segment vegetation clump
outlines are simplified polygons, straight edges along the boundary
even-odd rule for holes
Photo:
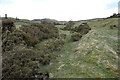
[[[73,21],[69,21],[66,25],[66,27],[70,27],[74,26],[75,23]]]
[[[64,44],[64,41],[59,39],[55,39],[59,36],[58,34],[58,30],[54,25],[48,24],[40,24],[34,23],[36,24],[26,25],[24,26],[19,29],[16,29],[13,21],[9,20],[3,20],[2,23],[3,31],[2,38],[3,60],[3,64],[2,62],[3,68],[2,72],[3,74],[3,78],[38,78],[42,79],[50,76],[48,72],[42,72],[40,69],[41,65],[49,65],[51,60],[56,58],[55,52],[61,51],[60,50]],[[41,49],[36,49],[36,45],[44,40],[48,40],[46,39],[51,39],[53,40],[49,42],[45,42],[43,48]]]
[[[31,26],[29,26],[21,27],[21,30],[25,32],[27,34],[31,36],[33,36],[40,41],[45,40],[43,39],[56,38],[58,37],[58,30],[55,26],[54,28],[54,25],[50,24],[45,24],[33,23],[35,24],[31,24]]]
[[[90,31],[88,30],[92,30],[91,29],[87,23],[82,23],[81,25],[74,27],[69,27],[67,26],[62,29],[64,30],[68,30],[74,32],[78,32],[82,34],[86,34]]]
[[[2,27],[3,25],[2,30],[3,33],[7,31],[8,31],[12,32],[15,28],[14,23],[12,20],[7,19],[3,20],[2,21]]]
[[[115,25],[110,25],[110,29],[113,29],[118,27]]]
[[[60,51],[60,50],[64,44],[64,41],[60,39],[56,39],[55,41],[51,41],[46,43],[45,46],[47,49],[50,49],[50,52],[59,51]]]
[[[60,36],[61,38],[66,39],[66,34],[60,34]]]
[[[71,35],[71,40],[74,41],[78,41],[82,38],[82,34],[78,33],[75,33]]]
[[[40,64],[39,66],[41,58],[42,57],[39,51],[27,48],[28,47],[20,45],[15,47],[14,48],[14,49],[8,52],[3,53],[4,58],[3,59],[3,68],[2,72],[3,74],[3,78],[41,78],[42,75],[39,75],[39,70]]]
[[[107,18],[120,18],[120,13],[117,14],[115,13],[111,16]]]
[[[91,29],[87,23],[84,23],[82,24],[77,27],[76,27],[72,29],[76,32],[78,32],[82,34],[86,34],[90,31],[88,30],[92,30]]]
[[[3,36],[3,40],[1,41],[3,41],[2,46],[3,44],[3,51],[7,51],[11,50],[14,46],[22,44],[33,47],[38,43],[38,41],[35,37],[27,35],[27,34],[20,30],[16,30],[18,29],[14,30],[14,31],[10,33],[9,31],[9,33],[6,37],[4,32]]]
[[[72,42],[73,41],[77,41],[80,40],[82,36],[88,33],[91,29],[87,23],[82,23],[81,25],[74,27],[69,27],[67,26],[62,29],[64,30],[68,30],[72,32],[73,33],[71,37]],[[74,32],[78,32],[76,33],[74,35]]]

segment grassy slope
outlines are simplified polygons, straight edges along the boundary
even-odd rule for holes
[[[99,20],[89,21],[88,24],[93,28],[92,29],[87,35],[83,36],[81,40],[77,42],[72,42],[70,41],[70,37],[72,33],[71,33],[68,31],[64,31],[60,30],[60,34],[62,33],[67,34],[67,38],[65,39],[66,43],[62,50],[58,53],[56,54],[59,56],[56,60],[51,62],[51,65],[45,66],[42,67],[43,70],[50,72],[50,77],[61,78],[98,78],[110,78],[117,77],[118,71],[117,73],[118,59],[117,61],[118,56],[116,52],[117,46],[117,29],[109,29],[109,27],[108,26],[112,24],[117,24],[117,19],[107,19],[103,20]],[[103,25],[108,24],[105,26]],[[96,26],[94,27],[91,26]],[[103,26],[105,27],[102,27]]]
[[[67,34],[67,38],[65,40],[65,45],[60,52],[56,53],[58,56],[58,58],[56,60],[52,61],[50,65],[46,66],[42,66],[41,69],[42,70],[46,72],[46,71],[50,73],[50,77],[61,78],[85,78],[89,77],[94,78],[100,77],[105,78],[117,77],[117,56],[116,52],[117,46],[117,29],[109,29],[109,26],[113,24],[117,24],[117,19],[113,18],[113,19],[90,20],[86,22],[91,26],[92,29],[87,35],[83,36],[81,40],[76,42],[71,42],[70,39],[72,33],[71,33],[68,31],[63,31],[59,29],[59,33],[62,34]],[[16,25],[21,25],[21,23],[16,23]],[[58,26],[58,28],[65,27],[63,26]]]

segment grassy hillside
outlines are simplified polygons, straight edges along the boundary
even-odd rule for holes
[[[15,73],[14,72],[10,75],[14,75],[14,77],[20,76],[25,77],[30,77],[34,77],[36,76],[42,78],[49,75],[50,78],[117,78],[118,76],[118,56],[117,52],[118,36],[118,18],[102,18],[100,19],[96,19],[80,21],[76,21],[74,26],[69,27],[71,28],[66,28],[66,25],[56,25],[56,26],[49,24],[41,24],[36,21],[18,20],[22,22],[19,22],[15,21],[14,24],[13,28],[17,27],[17,30],[12,29],[10,29],[14,31],[8,32],[4,32],[4,42],[7,47],[5,45],[4,48],[7,48],[6,51],[3,56],[7,61],[4,62],[5,70],[9,68],[13,70],[14,69],[19,71]],[[15,46],[9,48],[11,42]],[[8,33],[10,37],[6,38],[7,34],[5,33]],[[5,58],[7,57],[13,60],[9,61],[10,60]],[[73,38],[77,39],[76,41],[72,40]],[[29,75],[24,75],[23,73],[27,73]],[[5,43],[8,41],[9,45]],[[25,61],[24,66],[23,65],[24,59]],[[21,68],[22,72],[18,70]],[[25,68],[22,68],[21,65],[24,67],[25,65]],[[22,41],[20,43],[18,39]],[[8,75],[9,71],[8,73],[4,73]],[[12,65],[11,64],[15,64],[14,66]],[[84,23],[85,25],[81,24]],[[13,26],[13,21],[12,24]],[[85,34],[84,32],[85,29]],[[17,50],[19,51],[14,51]],[[19,54],[14,54],[17,53]]]
[[[81,38],[82,39],[76,42],[72,42],[71,43],[70,38],[73,33],[72,33],[69,31],[64,31],[60,29],[59,28],[59,34],[63,33],[67,35],[67,37],[65,40],[65,45],[62,49],[58,54],[59,57],[55,60],[56,61],[51,62],[51,65],[45,66],[42,67],[42,69],[47,71],[50,73],[50,77],[59,78],[114,78],[118,77],[118,57],[117,53],[118,35],[118,28],[110,29],[110,25],[117,25],[117,19],[115,18],[111,18],[113,19],[109,19],[91,20],[87,21],[90,27],[91,25],[92,30]],[[58,27],[60,28],[60,26]]]

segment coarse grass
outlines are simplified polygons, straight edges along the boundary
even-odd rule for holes
[[[92,30],[81,38],[82,39],[76,42],[71,42],[70,40],[72,33],[69,31],[64,31],[60,29],[59,30],[59,34],[63,34],[63,33],[67,35],[67,37],[65,40],[65,45],[60,52],[57,53],[57,54],[59,57],[51,62],[51,65],[45,66],[44,65],[41,69],[49,72],[50,73],[50,77],[59,78],[117,78],[118,76],[118,70],[117,72],[118,67],[118,63],[117,46],[118,42],[117,37],[117,28],[115,29],[111,29],[108,27],[99,27],[101,23],[99,21],[98,27],[92,27]],[[93,25],[96,23],[92,24]]]

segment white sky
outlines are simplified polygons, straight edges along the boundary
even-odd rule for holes
[[[59,20],[68,20],[66,21],[73,20],[82,20],[96,18],[100,18],[107,17],[113,14],[114,13],[118,13],[118,4],[119,0],[0,0],[0,15],[3,16],[5,15],[3,14],[8,14],[9,17],[13,17],[15,18],[16,16],[21,19],[30,19],[30,20],[34,19],[38,19],[47,18]]]

